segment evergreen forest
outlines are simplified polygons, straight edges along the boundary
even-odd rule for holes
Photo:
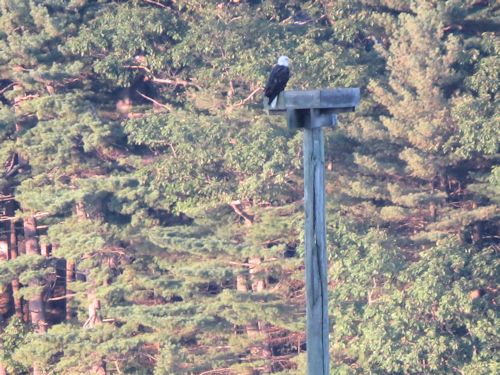
[[[288,55],[292,74],[286,89],[360,87],[362,100],[355,113],[340,113],[337,127],[325,130],[327,235],[331,373],[336,375],[383,374],[489,375],[499,373],[499,335],[500,167],[499,162],[500,4],[491,0],[0,0],[0,375],[172,374],[215,375],[306,374],[302,131],[288,130],[285,116],[272,116],[263,111],[263,87],[279,55]]]

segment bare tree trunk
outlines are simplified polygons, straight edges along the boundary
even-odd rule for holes
[[[4,363],[3,364],[0,360],[0,375],[7,375],[6,369]],[[3,346],[3,341],[2,336],[3,328],[4,327],[0,328],[0,346],[4,347]]]
[[[100,313],[101,304],[99,299],[97,298],[94,287],[95,286],[93,280],[85,280],[90,284],[90,288],[87,291],[87,295],[89,303],[88,312],[88,318],[82,327],[87,328],[91,328],[97,325],[102,323],[102,319]],[[91,370],[92,374],[101,375],[106,375],[106,364],[103,358],[97,358]],[[84,221],[88,220],[87,213],[83,202],[78,202],[75,207],[77,217],[79,221]]]
[[[72,303],[71,302],[72,297],[69,296],[74,293],[73,292],[73,291],[69,289],[69,287],[74,280],[74,278],[75,262],[70,260],[66,260],[66,315],[66,321],[70,321],[72,319],[73,315]]]
[[[47,324],[45,316],[44,303],[40,292],[29,300],[29,311],[32,324],[36,327],[35,331],[40,334],[44,334],[47,330]],[[26,254],[40,254],[37,238],[36,229],[36,222],[35,217],[32,216],[24,219],[24,233],[26,250]],[[33,375],[41,375],[43,374],[41,369],[37,363],[33,363]],[[39,282],[36,279],[29,282],[29,287],[35,287],[39,286]]]
[[[249,267],[236,276],[236,287],[237,291],[244,293],[252,292],[255,293],[263,292],[265,289],[265,280],[261,273],[261,260],[258,256],[245,261]],[[253,356],[257,356],[269,360],[263,367],[261,373],[271,373],[272,369],[271,365],[272,351],[271,351],[268,343],[267,324],[262,321],[255,320],[245,325],[245,330],[249,338],[256,340],[263,339],[262,343],[253,345],[250,349]]]
[[[248,293],[248,270],[245,268],[243,272],[237,275],[236,280],[236,290],[243,293]]]
[[[5,364],[0,361],[0,375],[7,375],[7,373],[6,369]],[[0,347],[3,347],[3,340],[2,335],[3,331],[3,327],[1,327],[0,328]],[[3,324],[1,325],[3,326]]]
[[[0,260],[7,261],[9,257],[8,241],[0,240]]]
[[[267,330],[268,328],[267,324],[263,321],[257,321],[256,324],[257,330],[256,335],[261,336],[263,340],[262,344],[259,349],[259,355],[263,358],[268,360],[263,369],[263,373],[271,373],[272,369],[271,366],[271,362],[272,352],[269,345],[269,339]],[[250,270],[249,269],[251,284],[253,293],[259,293],[264,291],[266,285],[264,276],[261,274],[262,270],[261,264],[262,262],[259,257],[254,257],[249,260]]]
[[[18,278],[14,278],[11,283],[12,287],[14,302],[15,309],[15,313],[18,318],[23,319],[23,309],[22,300],[19,295],[20,285]],[[16,259],[18,256],[17,238],[15,226],[15,222],[13,219],[11,223],[10,242],[10,259]]]
[[[11,299],[10,293],[8,285],[2,284],[0,287],[0,315],[7,315],[9,312],[11,304],[10,305]],[[9,261],[9,246],[8,241],[0,241],[0,261]],[[7,375],[6,369],[3,363],[0,361],[0,375]],[[4,327],[0,327],[0,346],[3,346],[2,337],[1,333]],[[10,226],[10,223],[7,223],[7,226]]]
[[[70,288],[71,283],[74,281],[75,275],[75,261],[68,259],[66,259],[66,320],[68,321],[72,319],[75,312],[73,310],[71,301],[73,292]],[[76,215],[79,221],[83,221],[86,220],[86,214],[84,204],[81,202],[77,202],[75,206]]]
[[[101,307],[99,299],[98,300],[94,292],[92,291],[88,293],[89,306],[88,311],[89,316],[83,326],[85,328],[91,328],[97,325],[102,323],[102,319],[100,313],[100,309]],[[94,363],[91,370],[92,374],[101,375],[106,375],[106,364],[103,358],[98,358]]]
[[[39,294],[30,299],[29,304],[30,315],[32,324],[38,326],[38,332],[43,333],[46,331],[46,325],[44,307],[41,294]],[[24,220],[24,232],[26,244],[26,254],[40,254],[36,234],[36,221],[34,217],[29,217]],[[32,281],[28,284],[31,286],[39,286],[38,281]]]
[[[89,315],[87,320],[84,324],[84,328],[89,328],[93,327],[98,324],[102,323],[102,319],[99,312],[101,305],[100,307],[100,302],[96,297],[94,292],[88,292],[89,307],[88,310]]]
[[[0,315],[2,315],[7,314],[9,310],[10,294],[8,289],[6,285],[0,285]],[[0,375],[7,375],[6,370],[3,363],[0,360]],[[2,327],[0,327],[0,347],[3,346],[3,341],[1,333],[2,331]],[[7,261],[6,257],[4,261]]]
[[[249,277],[248,268],[245,268],[242,273],[238,274],[236,278],[236,287],[237,291],[244,293],[249,293]],[[258,325],[256,321],[250,322],[244,326],[246,332],[249,337],[254,338],[258,335],[259,331],[258,329]],[[249,262],[246,258],[245,263]]]
[[[49,248],[48,244],[44,243],[43,242],[40,246],[41,255],[47,257],[49,257]]]
[[[10,291],[7,284],[0,284],[0,317],[4,316],[8,316],[11,306],[11,300]],[[2,240],[0,243],[0,262],[7,262],[9,257],[8,245],[7,241]]]
[[[10,227],[9,234],[9,258],[13,260],[17,258],[19,254],[18,251],[18,245],[16,229],[16,222],[13,218],[9,223]],[[11,282],[14,303],[15,313],[19,319],[23,319],[23,311],[22,300],[19,296],[20,284],[18,278],[14,278]],[[6,205],[6,214],[10,217],[14,217],[14,202],[12,201]]]
[[[30,316],[29,305],[28,301],[23,301],[22,308],[22,312],[23,316],[22,320],[25,322],[30,322]]]
[[[93,375],[106,375],[106,365],[105,363],[102,359],[92,367],[92,371],[91,369]]]
[[[249,271],[252,283],[252,290],[254,293],[259,292],[263,292],[265,288],[265,282],[264,277],[259,273],[262,271],[261,264],[261,259],[257,257],[254,257],[249,260],[250,267],[250,271]]]

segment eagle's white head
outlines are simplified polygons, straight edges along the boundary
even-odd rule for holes
[[[278,60],[277,64],[283,66],[288,67],[289,63],[289,58],[286,56],[280,56],[278,59]]]

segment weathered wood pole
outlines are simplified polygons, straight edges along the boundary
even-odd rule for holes
[[[264,100],[264,108],[271,113],[286,112],[289,129],[304,129],[304,195],[305,217],[305,261],[307,332],[307,353],[308,375],[329,375],[329,336],[327,264],[326,239],[324,158],[324,140],[323,127],[334,127],[337,121],[336,113],[353,111],[360,101],[360,88],[337,88],[300,91],[287,91],[279,95],[276,106],[271,109]]]
[[[309,375],[329,375],[329,334],[328,301],[327,265],[326,242],[325,199],[324,164],[324,141],[323,128],[318,128],[305,128],[303,141],[304,165],[304,195],[305,217],[305,256],[306,290],[307,338],[307,359]]]

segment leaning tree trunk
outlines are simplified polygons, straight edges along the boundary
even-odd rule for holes
[[[35,331],[39,334],[44,334],[47,330],[47,324],[45,316],[44,303],[41,293],[38,293],[29,299],[29,310],[31,322],[35,327]],[[36,227],[36,218],[32,216],[24,219],[24,232],[26,251],[26,255],[40,254],[37,238]],[[37,363],[33,363],[33,375],[42,375],[42,371]],[[29,281],[29,287],[38,287],[40,283],[36,280]]]

